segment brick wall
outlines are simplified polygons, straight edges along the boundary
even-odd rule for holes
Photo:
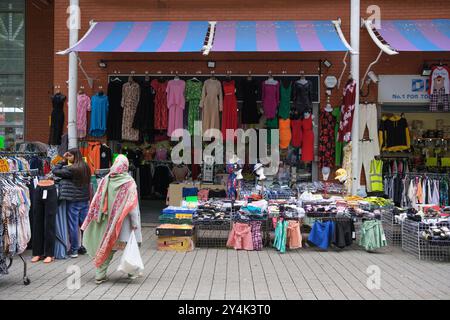
[[[193,0],[138,0],[134,1],[112,0],[95,1],[91,0],[80,0],[82,27],[80,38],[88,30],[90,20],[105,21],[131,20],[136,21],[161,20],[326,20],[341,18],[343,31],[349,41],[350,0],[328,0],[306,1],[289,0],[283,1],[268,0],[250,1],[233,0],[229,1]],[[206,60],[216,60],[218,74],[230,69],[234,73],[266,73],[270,70],[277,74],[282,72],[297,73],[302,70],[308,73],[317,73],[317,64],[308,62],[301,63],[261,62],[243,62],[238,60],[247,59],[265,60],[268,56],[272,59],[329,59],[334,65],[328,70],[324,70],[323,76],[332,75],[339,76],[343,66],[342,61],[344,53],[284,53],[276,54],[256,53],[226,54],[214,53],[205,58],[199,54],[103,54],[81,53],[84,68],[90,76],[95,78],[94,89],[85,91],[90,95],[101,85],[106,88],[107,74],[115,71],[143,73],[147,70],[151,73],[161,71],[165,73],[173,71],[186,72],[207,71]],[[375,3],[380,6],[383,19],[411,19],[448,18],[450,10],[450,1],[406,0],[400,2],[389,0],[361,0],[361,13],[364,18],[367,6]],[[69,33],[66,26],[68,0],[55,0],[54,17],[53,84],[61,86],[63,93],[67,94],[68,56],[55,56],[54,52],[67,48],[69,41]],[[435,59],[450,59],[450,53],[403,53],[397,56],[391,57],[384,55],[380,61],[373,69],[377,74],[416,74],[420,72],[424,60]],[[362,30],[361,37],[361,71],[363,75],[367,67],[376,57],[379,51],[366,32]],[[48,118],[49,102],[41,100],[26,110],[30,112],[27,123],[32,121],[46,124],[48,129]],[[106,69],[100,69],[97,64],[100,59],[130,60],[141,59],[149,62],[111,62]],[[40,126],[31,132],[27,129],[28,136],[38,138],[42,136],[46,141],[48,133],[39,132],[46,126]],[[333,92],[332,104],[340,104],[340,92]],[[372,86],[371,94],[366,100],[375,101],[377,96],[376,87]],[[79,76],[79,85],[88,88],[88,84],[80,71]],[[40,91],[44,92],[41,88],[29,88],[30,92]],[[180,62],[157,62],[166,59]],[[185,61],[199,58],[200,62]],[[236,61],[219,63],[224,59]],[[324,95],[321,102],[325,102]]]
[[[25,116],[25,139],[27,140],[48,142],[49,132],[49,118],[51,111],[51,106],[50,97],[53,91],[52,87],[53,83],[54,47],[53,46],[54,41],[53,34],[54,29],[53,10],[53,4],[47,7],[40,3],[38,7],[34,6],[31,1],[26,1],[26,78],[25,93],[26,97]]]

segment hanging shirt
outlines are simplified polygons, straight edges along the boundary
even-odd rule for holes
[[[107,127],[107,116],[109,108],[109,103],[107,95],[102,95],[96,94],[98,95],[93,96],[91,100],[91,120],[90,135],[94,137],[101,137],[105,135]]]
[[[450,69],[446,66],[435,66],[432,68],[432,72],[430,78],[430,94],[432,94],[436,89],[437,91],[442,87],[442,85],[445,90],[445,94],[450,94]],[[439,82],[439,85],[437,79],[441,78]]]

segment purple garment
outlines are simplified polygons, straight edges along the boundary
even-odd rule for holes
[[[278,81],[277,84],[269,84],[265,81],[262,85],[262,98],[264,113],[267,119],[271,119],[275,118],[277,114],[277,110],[280,100],[280,85]]]
[[[185,81],[181,80],[170,80],[168,84],[166,92],[167,92],[167,103],[169,111],[168,134],[170,137],[175,129],[183,128],[183,113],[185,106],[185,99],[184,95],[185,89]]]

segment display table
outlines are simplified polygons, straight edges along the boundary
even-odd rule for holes
[[[174,206],[176,207],[181,206],[183,198],[182,197],[183,188],[198,188],[199,190],[203,189],[214,190],[224,190],[226,189],[225,185],[216,185],[197,183],[172,183],[169,187],[166,202],[167,206]]]

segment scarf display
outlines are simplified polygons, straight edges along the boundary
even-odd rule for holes
[[[90,206],[87,217],[82,226],[82,230],[84,230],[83,241],[89,255],[94,258],[95,266],[99,267],[106,261],[119,237],[123,222],[125,218],[138,204],[138,197],[136,184],[133,179],[128,173],[129,163],[127,158],[119,154],[110,170],[110,173],[101,180]]]

